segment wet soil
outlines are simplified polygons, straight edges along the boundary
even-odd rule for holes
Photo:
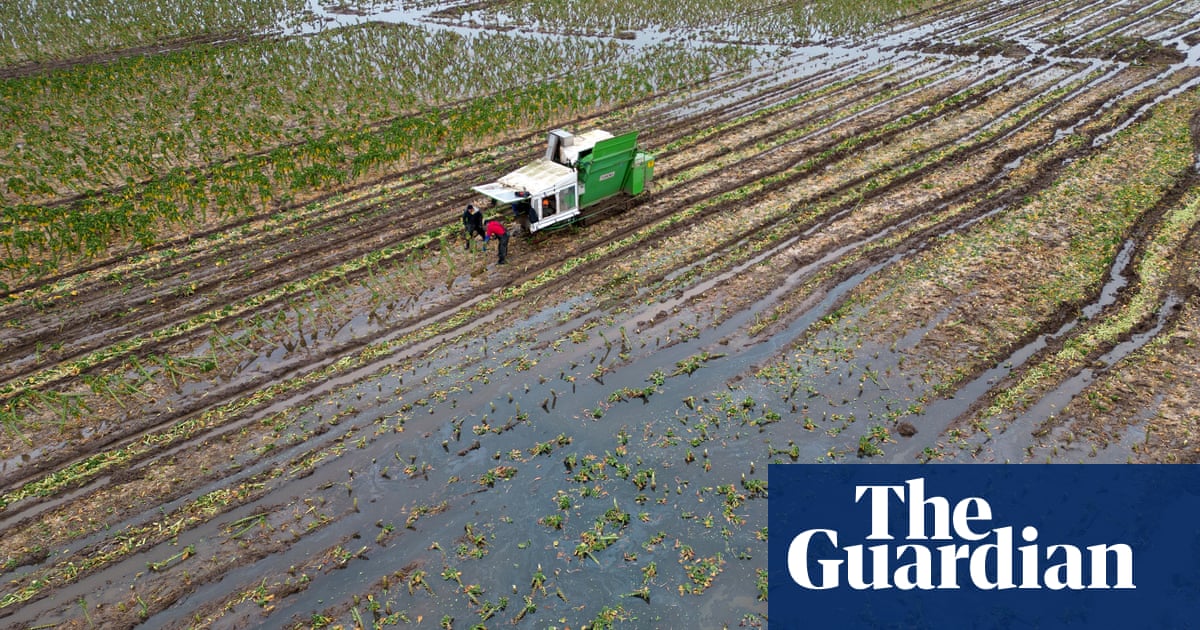
[[[0,623],[17,627],[305,627],[340,625],[638,627],[765,626],[767,464],[799,462],[1081,461],[1196,462],[1199,303],[1197,21],[1156,4],[1015,3],[944,6],[884,28],[877,39],[783,47],[753,71],[561,123],[565,128],[635,130],[657,160],[650,192],[608,205],[581,226],[511,242],[509,266],[496,265],[494,249],[465,248],[456,224],[471,188],[541,155],[544,129],[514,133],[463,155],[427,162],[241,221],[170,239],[152,250],[122,250],[14,291],[0,308],[5,436],[0,446]]]

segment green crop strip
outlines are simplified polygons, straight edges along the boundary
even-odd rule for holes
[[[612,56],[620,60],[622,51],[616,44],[583,43],[575,46],[488,34],[468,36],[371,25],[300,39],[262,39],[219,47],[195,47],[159,55],[124,59],[112,64],[79,66],[47,75],[11,79],[0,84],[3,95],[13,106],[10,133],[0,135],[0,146],[8,150],[0,161],[0,190],[7,186],[12,200],[35,201],[45,195],[71,194],[163,176],[172,168],[221,162],[235,154],[261,153],[280,146],[354,132],[368,126],[385,126],[393,119],[494,94],[494,86],[516,79],[522,87],[542,82],[555,60],[573,67],[586,67],[592,58]],[[429,58],[441,60],[436,71],[422,69]],[[331,92],[354,106],[328,100]]]
[[[1136,268],[1136,292],[1122,308],[1086,326],[1066,342],[1061,350],[1028,369],[1017,383],[1003,390],[982,414],[986,418],[1017,408],[1037,389],[1080,366],[1098,351],[1115,343],[1151,315],[1159,305],[1159,298],[1166,287],[1172,260],[1189,232],[1200,220],[1200,192],[1194,192],[1185,201],[1170,211],[1146,241],[1148,246]],[[1075,236],[1071,258],[1080,278],[1097,278],[1112,260],[1114,249],[1119,242],[1106,235],[1122,233],[1131,221],[1152,206],[1165,186],[1190,165],[1190,141],[1178,134],[1179,123],[1187,118],[1176,111],[1173,119],[1168,115],[1153,121],[1154,128],[1144,133],[1159,132],[1143,142],[1149,142],[1156,148],[1152,163],[1125,171],[1148,174],[1145,178],[1127,183],[1107,197],[1122,201],[1111,206],[1110,217],[1101,216],[1092,205],[1088,224],[1095,232]],[[1064,211],[1077,204],[1085,208],[1091,206],[1060,189],[1052,191],[1041,202]],[[1073,299],[1070,288],[1062,283],[1038,290],[1049,296],[1063,295],[1065,299]],[[1131,138],[1112,149],[1127,155],[1140,139]],[[1076,281],[1072,286],[1086,286],[1090,283]],[[1097,191],[1090,187],[1086,193],[1089,197]]]
[[[103,278],[88,274],[73,274],[56,282],[39,285],[22,292],[8,294],[7,300],[25,300],[33,305],[40,300],[63,299],[97,281],[124,278],[159,269],[163,264],[184,265],[192,258],[210,254],[215,244],[228,249],[250,249],[274,233],[303,233],[317,223],[341,214],[352,214],[349,220],[354,221],[360,208],[370,205],[384,206],[388,201],[414,194],[423,186],[453,175],[473,163],[495,159],[496,149],[474,154],[473,158],[458,158],[431,165],[415,179],[399,179],[335,195],[324,201],[288,208],[265,217],[251,229],[237,227],[200,239],[189,239],[179,246],[135,256],[106,267]]]

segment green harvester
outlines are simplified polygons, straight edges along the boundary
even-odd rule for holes
[[[576,135],[562,129],[549,132],[545,156],[537,161],[501,177],[495,182],[473,187],[475,191],[491,199],[498,205],[508,205],[527,234],[577,221],[586,214],[586,210],[605,200],[621,195],[636,196],[645,191],[653,176],[654,156],[638,148],[636,132],[615,136],[606,131],[596,129]]]

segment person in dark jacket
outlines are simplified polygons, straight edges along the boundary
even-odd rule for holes
[[[466,249],[470,251],[475,234],[486,240],[483,222],[483,215],[472,204],[468,204],[462,215],[462,221],[464,228],[466,243]]]
[[[485,243],[492,238],[498,238],[498,264],[506,264],[509,235],[502,223],[498,220],[493,219],[487,223],[485,231]]]

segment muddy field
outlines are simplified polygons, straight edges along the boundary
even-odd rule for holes
[[[155,243],[119,243],[36,276],[9,274],[0,316],[3,435],[0,445],[0,627],[372,627],[767,627],[767,471],[769,463],[1062,462],[1193,463],[1200,459],[1200,67],[1200,2],[1060,2],[948,2],[876,23],[865,33],[760,43],[721,29],[682,30],[677,40],[745,47],[744,61],[687,85],[555,120],[552,127],[633,131],[657,159],[651,192],[606,206],[584,225],[511,242],[509,266],[497,266],[494,250],[465,249],[456,223],[472,189],[542,155],[546,126],[497,131],[450,155],[412,156],[403,164],[265,204],[263,211],[166,230]],[[402,19],[439,28],[522,31],[517,2],[411,8]],[[164,47],[11,65],[5,80],[168,49]],[[635,24],[612,37],[634,47],[664,33]],[[328,15],[372,18],[367,5]],[[75,198],[59,190],[45,203],[69,206]],[[544,23],[530,37],[563,36]]]

